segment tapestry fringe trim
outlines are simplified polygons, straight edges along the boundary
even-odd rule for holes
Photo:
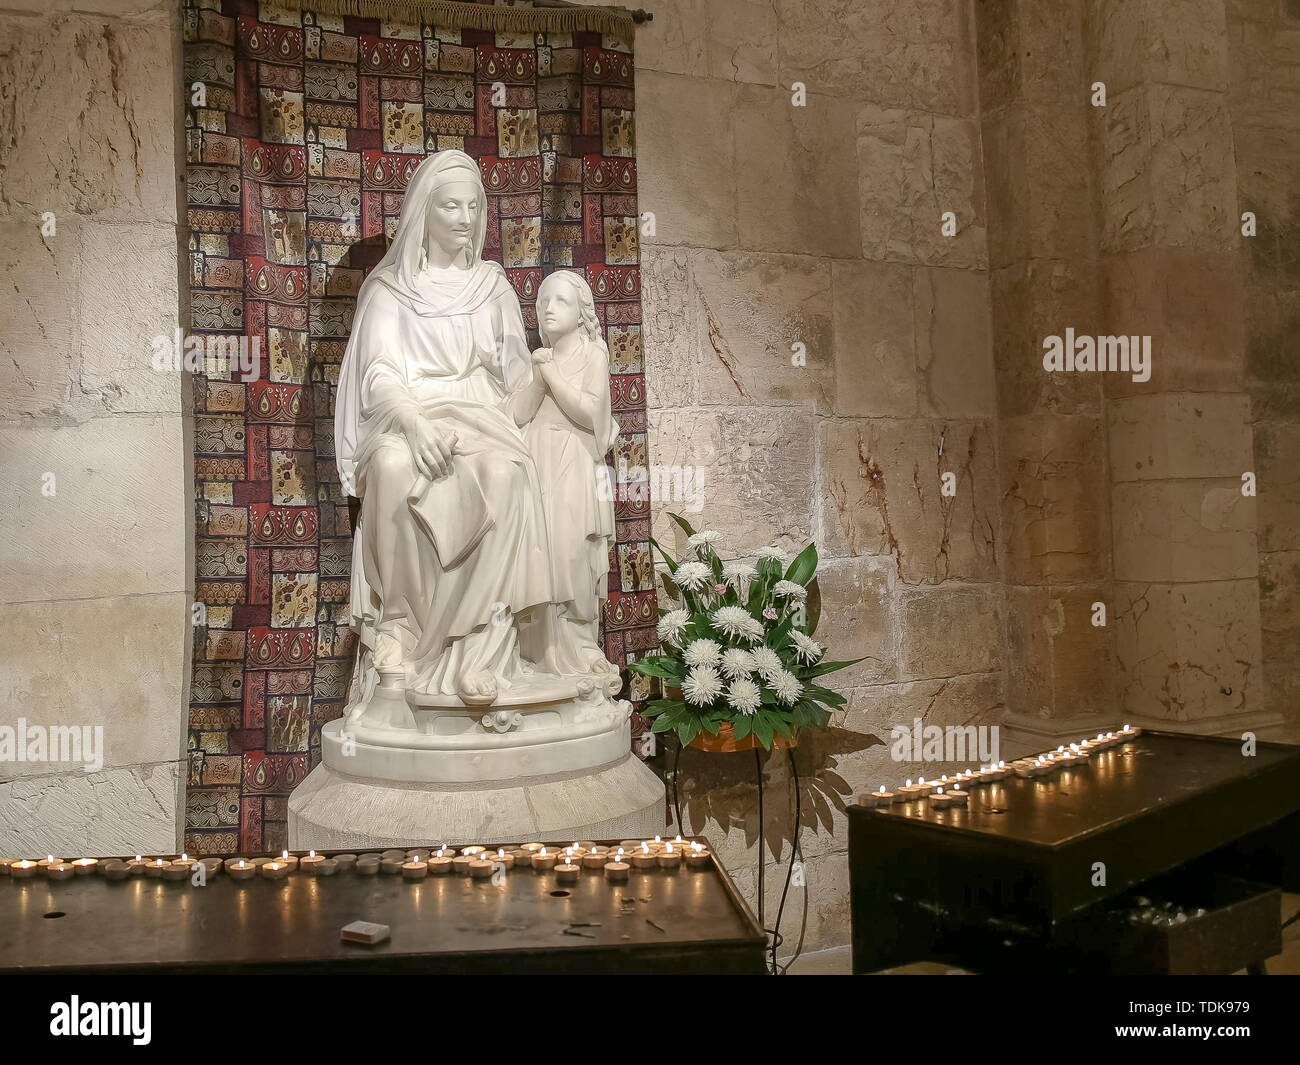
[[[521,33],[542,31],[555,32],[589,31],[631,35],[642,13],[619,7],[570,5],[558,6],[503,6],[447,0],[271,0],[267,5],[290,10],[308,10],[339,17],[347,16],[385,19],[458,28],[478,29]]]

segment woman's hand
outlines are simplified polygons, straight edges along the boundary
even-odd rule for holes
[[[417,470],[431,480],[439,478],[451,472],[451,464],[457,439],[455,433],[438,428],[434,423],[418,415],[410,415],[402,422],[401,427],[407,439]]]
[[[532,352],[532,361],[535,367],[551,363],[553,354],[552,349],[547,347],[543,347]]]

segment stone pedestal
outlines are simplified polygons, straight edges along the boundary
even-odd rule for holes
[[[665,791],[660,778],[630,752],[630,703],[610,701],[597,690],[571,697],[481,708],[466,707],[453,700],[412,702],[417,731],[349,726],[340,719],[322,729],[322,762],[290,796],[288,817],[289,847],[323,849],[478,843],[491,844],[648,836],[665,830]]]

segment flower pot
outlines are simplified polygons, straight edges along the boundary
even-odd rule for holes
[[[690,742],[689,747],[713,753],[724,753],[762,749],[762,745],[752,733],[739,740],[735,738],[732,725],[728,722],[720,725],[718,734],[714,737],[702,731]],[[773,736],[771,750],[782,750],[797,747],[797,730],[793,737],[788,739],[778,734]]]

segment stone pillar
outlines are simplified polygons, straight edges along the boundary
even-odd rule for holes
[[[1245,288],[1246,376],[1254,433],[1254,469],[1260,486],[1257,507],[1262,662],[1271,708],[1287,721],[1286,741],[1300,744],[1300,461],[1300,228],[1300,25],[1300,3],[1279,4],[1268,0],[1240,0],[1228,8],[1229,95],[1240,211],[1254,215],[1255,235],[1240,241],[1244,252],[1239,258]]]
[[[988,237],[997,400],[1002,567],[1007,611],[1007,713],[1004,719],[1004,743],[1008,748],[1078,735],[1098,718],[1114,719],[1108,630],[1092,625],[1093,602],[1110,602],[1110,548],[1106,441],[1101,383],[1095,376],[1045,373],[1042,367],[1042,339],[1071,327],[1079,333],[1095,333],[1100,311],[1088,146],[1088,116],[1080,2],[1044,4],[1037,0],[997,0],[976,5],[981,116],[988,195]]]
[[[1252,469],[1253,435],[1245,383],[1245,337],[1239,261],[1241,245],[1234,142],[1227,101],[1227,33],[1223,0],[1091,0],[1086,11],[1086,82],[1106,84],[1106,105],[1089,109],[1095,137],[1099,186],[1099,235],[1104,289],[1102,334],[1151,336],[1151,379],[1141,383],[1124,373],[1097,374],[1105,384],[1115,585],[1109,618],[1115,641],[1117,710],[1138,723],[1208,732],[1269,726],[1262,685],[1255,499],[1242,494],[1242,474]]]
[[[23,761],[0,761],[0,853],[95,855],[173,851],[181,839],[193,569],[192,449],[181,374],[154,370],[152,340],[181,324],[178,229],[181,64],[179,7],[150,0],[106,0],[76,5],[4,0],[0,53],[0,294],[0,472],[6,489],[0,531],[0,727],[28,729]],[[42,762],[31,729],[76,728],[80,747],[63,731],[57,759],[46,743]]]

